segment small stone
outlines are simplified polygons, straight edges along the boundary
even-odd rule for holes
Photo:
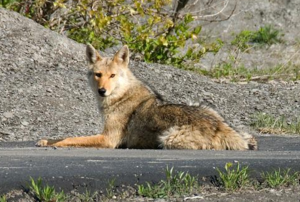
[[[11,112],[6,112],[2,114],[4,115],[3,116],[6,118],[11,118],[15,115]]]
[[[261,91],[258,89],[253,89],[250,91],[254,94],[257,94]]]
[[[203,92],[203,95],[207,97],[212,97],[214,95],[212,93],[208,92]]]
[[[22,121],[21,124],[24,126],[28,126],[30,124],[26,121]]]
[[[50,89],[46,89],[46,92],[50,93],[54,92]]]

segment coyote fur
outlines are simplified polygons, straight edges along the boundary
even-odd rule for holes
[[[191,106],[175,104],[166,104],[160,99],[158,95],[135,77],[129,68],[129,51],[126,45],[121,48],[112,58],[103,57],[97,52],[93,46],[87,44],[86,53],[90,68],[88,75],[88,79],[97,99],[101,113],[104,117],[105,124],[102,134],[90,136],[76,137],[71,137],[61,140],[40,140],[36,146],[78,147],[119,148],[154,149],[160,148],[167,149],[183,149],[206,150],[210,149],[215,150],[253,150],[257,149],[257,143],[254,137],[246,133],[239,133],[225,123],[223,119],[217,112],[210,108],[202,106]]]

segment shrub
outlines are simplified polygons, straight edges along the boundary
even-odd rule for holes
[[[156,62],[166,64],[171,64],[177,66],[182,67],[185,62],[197,62],[205,53],[210,51],[214,52],[220,49],[220,43],[214,43],[218,45],[212,46],[211,44],[206,46],[197,41],[197,37],[201,31],[201,27],[190,28],[194,18],[188,14],[181,16],[177,15],[178,9],[174,13],[171,8],[172,4],[172,0],[146,0],[148,1],[132,0],[128,1],[122,0],[104,0],[100,1],[88,0],[75,1],[57,0],[38,0],[34,1],[28,0],[2,0],[2,6],[19,12],[45,26],[64,34],[73,39],[81,43],[89,43],[98,49],[102,50],[120,43],[128,45],[134,56],[142,56],[142,59],[148,62]],[[188,41],[198,45],[198,49],[192,45],[187,51],[179,52],[186,47]]]

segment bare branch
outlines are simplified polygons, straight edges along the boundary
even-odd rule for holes
[[[225,0],[222,2],[211,5],[209,4],[212,4],[214,0],[212,0],[207,4],[210,5],[206,8],[191,12],[181,12],[178,16],[177,14],[177,18],[182,19],[184,15],[189,14],[191,14],[195,20],[200,20],[212,22],[216,22],[228,20],[233,14],[235,11],[237,6],[237,2],[236,0],[234,6],[232,9],[229,15],[225,15],[224,12],[228,7],[230,2],[230,0]],[[217,12],[212,14],[206,15],[198,15],[201,13],[209,9],[214,9],[221,4],[223,4],[222,8]],[[186,9],[191,8],[191,7],[196,5],[199,1],[197,0],[190,5],[185,5],[185,7]],[[219,16],[221,15],[226,17],[222,19],[212,19],[210,18],[215,18]]]
[[[224,11],[227,7],[229,2],[229,0],[225,0],[227,1],[224,1],[224,5],[222,9],[216,13],[209,15],[199,16],[195,16],[192,18],[196,19],[205,18],[214,17],[219,15],[224,12]]]
[[[234,7],[231,12],[228,16],[225,17],[227,18],[220,19],[216,19],[210,20],[202,19],[202,20],[210,22],[219,22],[229,20],[227,19],[231,18],[231,15],[232,17],[236,9],[237,5],[237,2],[236,4],[235,2]]]

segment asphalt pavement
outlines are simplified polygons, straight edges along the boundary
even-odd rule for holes
[[[259,151],[208,151],[176,150],[144,150],[122,149],[110,150],[112,149],[76,148],[40,148],[34,147],[34,142],[12,142],[0,143],[0,193],[4,193],[13,189],[22,189],[28,187],[30,177],[36,179],[40,177],[48,184],[53,185],[57,188],[61,188],[65,191],[76,189],[80,191],[91,190],[106,190],[109,181],[115,179],[115,185],[120,186],[126,185],[133,186],[138,183],[151,182],[157,182],[164,178],[166,167],[173,168],[177,171],[187,171],[194,175],[199,175],[201,180],[204,176],[207,179],[218,174],[215,168],[223,168],[227,162],[238,162],[243,165],[248,165],[251,171],[252,177],[259,177],[259,172],[280,168],[290,168],[294,170],[300,171],[300,137],[277,137],[259,137]]]

